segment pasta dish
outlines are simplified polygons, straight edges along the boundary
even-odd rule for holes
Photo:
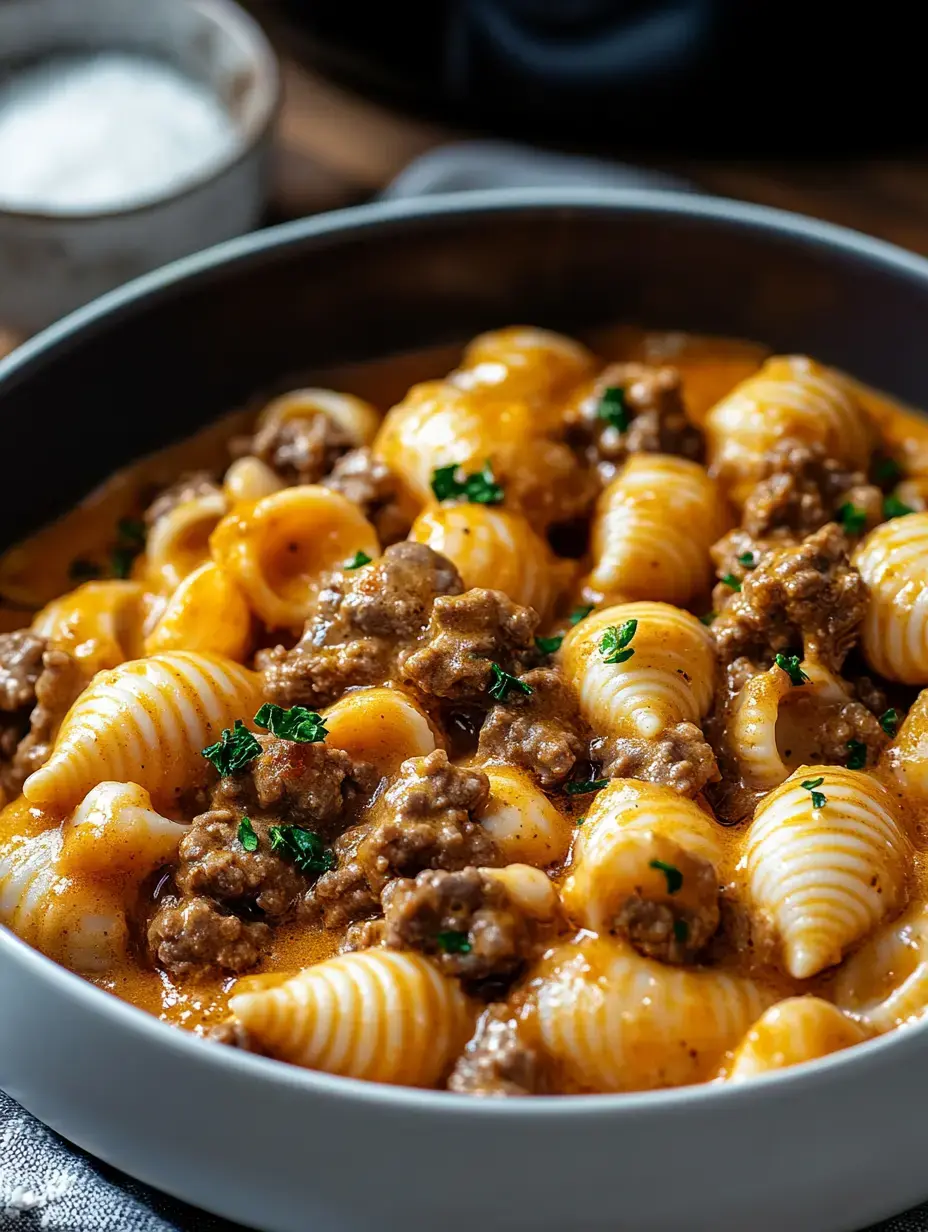
[[[749,343],[620,329],[579,341],[531,327],[482,334],[462,350],[358,367],[283,393],[119,474],[79,507],[0,558],[0,922],[63,966],[208,1042],[347,1077],[487,1096],[620,1092],[746,1078],[828,1054],[913,1022],[928,1008],[928,896],[923,819],[928,792],[928,620],[928,424],[812,357],[772,355]]]

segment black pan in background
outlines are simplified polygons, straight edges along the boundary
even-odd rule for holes
[[[916,405],[928,406],[928,371],[921,342],[928,334],[928,261],[852,232],[784,213],[724,200],[644,190],[562,188],[496,191],[383,203],[306,219],[244,237],[174,264],[99,300],[26,343],[0,364],[0,420],[3,426],[4,483],[0,486],[1,545],[8,545],[65,509],[122,463],[191,432],[220,413],[315,367],[442,342],[462,341],[485,329],[518,322],[571,330],[612,321],[730,335],[762,341],[779,350],[808,352]]]

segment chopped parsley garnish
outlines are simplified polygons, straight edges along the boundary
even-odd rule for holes
[[[884,517],[888,520],[914,513],[914,509],[905,503],[895,495],[892,494],[885,497],[883,503],[883,511]]]
[[[715,611],[710,611],[699,617],[700,622],[707,626],[711,626],[716,618],[717,614]]]
[[[588,616],[593,609],[593,604],[579,606],[572,612],[568,618],[568,622],[571,626],[575,626],[582,620]]]
[[[491,697],[500,702],[505,701],[509,694],[513,690],[524,695],[530,695],[533,691],[532,687],[513,675],[505,671],[495,663],[491,663],[491,683],[488,690]]]
[[[884,732],[891,737],[895,737],[899,720],[899,714],[895,708],[888,708],[879,718],[879,723]]]
[[[808,682],[810,677],[801,669],[801,661],[798,655],[787,655],[781,652],[775,655],[775,665],[788,674],[792,685],[798,686]]]
[[[599,650],[606,664],[618,664],[626,661],[634,655],[635,651],[629,645],[635,635],[638,625],[637,618],[624,621],[620,626],[608,626],[599,644]]]
[[[756,565],[755,554],[749,550],[740,554],[737,559],[742,566],[749,569],[753,569]]]
[[[333,852],[325,847],[319,835],[296,825],[270,827],[268,831],[271,842],[271,849],[290,861],[306,874],[320,874],[332,870],[337,863]]]
[[[586,816],[581,816],[575,820],[574,824],[578,827],[583,825],[586,819]]]
[[[668,893],[672,895],[678,892],[681,888],[683,884],[683,875],[675,865],[656,859],[649,861],[649,867],[663,873],[666,879]]]
[[[223,729],[220,740],[202,750],[202,755],[210,761],[222,777],[243,769],[262,752],[261,746],[253,733],[244,726],[242,720],[236,719],[233,729]]]
[[[608,786],[610,780],[606,778],[599,779],[580,780],[566,784],[564,789],[567,795],[574,795],[587,794],[597,792]]]
[[[851,535],[859,534],[865,529],[867,518],[866,511],[851,502],[845,502],[838,510],[838,517],[845,531]]]
[[[254,830],[251,820],[247,816],[243,816],[238,828],[238,839],[241,845],[246,852],[254,852],[258,849],[259,841],[258,836]]]
[[[78,581],[87,581],[101,577],[102,570],[100,566],[94,562],[83,558],[75,558],[69,565],[68,575],[71,580]]]
[[[609,385],[603,392],[597,410],[597,418],[604,421],[619,432],[623,432],[628,428],[630,420],[624,388]]]
[[[824,780],[823,776],[816,777],[818,778],[806,780],[801,783],[801,787],[806,790],[810,791],[811,797],[812,807],[817,810],[823,808],[826,803],[826,796],[821,792],[815,790],[823,784]]]
[[[678,919],[673,922],[673,930],[674,938],[683,945],[689,939],[689,924],[684,920]]]
[[[352,558],[343,565],[344,570],[355,570],[368,564],[371,563],[372,558],[365,552],[358,550]]]
[[[470,503],[493,505],[502,503],[504,496],[503,489],[496,480],[490,461],[488,459],[481,471],[465,475],[463,479],[457,478],[461,467],[457,464],[438,468],[432,473],[431,488],[437,500],[442,501],[462,497]]]
[[[866,765],[868,749],[866,744],[860,741],[852,739],[847,742],[848,756],[846,763],[846,768],[854,770],[863,769]]]
[[[563,640],[563,636],[553,636],[551,637],[536,637],[535,642],[536,646],[541,653],[547,655],[551,655],[557,652],[560,647]]]
[[[294,706],[288,709],[272,703],[265,703],[255,715],[254,722],[277,737],[294,742],[303,743],[314,743],[323,741],[328,733],[321,715],[302,706]]]
[[[736,592],[740,592],[742,588],[741,582],[731,573],[727,573],[721,576],[720,581],[732,590]]]
[[[468,954],[472,948],[467,932],[451,931],[443,931],[436,934],[436,941],[440,950],[448,954]]]
[[[900,464],[894,459],[890,457],[885,457],[878,460],[873,469],[874,478],[878,484],[893,483],[902,476],[903,470]]]
[[[144,550],[146,532],[144,523],[138,519],[124,518],[117,523],[118,539],[110,554],[111,571],[114,577],[121,579],[128,578],[135,558]]]

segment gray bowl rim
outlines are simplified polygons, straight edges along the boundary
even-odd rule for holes
[[[103,210],[81,209],[43,210],[27,210],[8,208],[0,204],[0,223],[4,220],[74,226],[143,215],[189,197],[224,176],[248,158],[275,127],[282,108],[283,91],[280,67],[275,51],[257,20],[234,0],[183,0],[192,8],[217,15],[217,22],[224,28],[231,26],[241,30],[250,45],[252,58],[267,95],[265,106],[245,132],[236,138],[234,149],[220,162],[184,180],[178,189],[147,197],[134,205]]]
[[[698,219],[806,242],[811,247],[848,255],[928,286],[928,260],[853,230],[785,211],[722,198],[650,189],[564,188],[486,190],[370,204],[309,217],[230,240],[146,274],[82,307],[21,345],[0,363],[0,403],[5,383],[17,381],[83,335],[98,333],[114,320],[185,283],[193,283],[220,268],[259,263],[265,255],[353,231],[381,230],[387,240],[392,229],[436,218],[523,212],[594,211]],[[236,1073],[295,1091],[355,1104],[359,1108],[378,1105],[482,1121],[488,1118],[577,1119],[664,1115],[685,1109],[707,1112],[741,1102],[783,1099],[798,1085],[823,1089],[836,1082],[879,1072],[882,1067],[923,1061],[928,1041],[928,1017],[819,1059],[737,1083],[711,1082],[683,1087],[613,1094],[542,1096],[510,1100],[484,1100],[461,1094],[388,1085],[326,1074],[225,1047],[212,1046],[189,1031],[168,1024],[52,961],[0,924],[0,946],[14,963],[58,991],[64,1000],[80,1000],[86,1010],[107,1017],[141,1042],[212,1068],[217,1078]]]

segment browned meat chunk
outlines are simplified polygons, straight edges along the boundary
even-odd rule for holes
[[[533,691],[529,695],[513,690],[506,699],[491,708],[481,729],[478,749],[480,757],[487,761],[500,761],[527,769],[545,786],[557,785],[569,776],[577,760],[588,755],[588,741],[581,736],[581,723],[576,696],[570,686],[556,669],[538,668],[528,671],[519,679]]]
[[[839,509],[845,504],[852,504],[864,516],[859,529],[863,533],[882,520],[882,494],[878,488],[867,483],[863,472],[849,471],[834,458],[828,458],[822,445],[787,439],[775,445],[766,458],[766,477],[755,486],[743,507],[742,528],[755,540],[778,534],[790,534],[796,541],[810,534],[836,518]]]
[[[63,650],[38,650],[39,672],[35,674],[36,642],[41,648],[45,643],[27,631],[6,636],[17,640],[8,644],[4,685],[7,700],[25,699],[20,709],[0,718],[0,752],[5,760],[0,765],[0,797],[8,801],[18,795],[26,778],[48,760],[57,731],[64,716],[85,685],[86,679],[76,659]]]
[[[481,1018],[474,1036],[457,1062],[448,1081],[448,1090],[460,1093],[490,1097],[524,1096],[545,1093],[547,1086],[540,1054],[522,1039],[518,1020],[504,1002],[488,1006]]]
[[[291,651],[281,647],[258,654],[257,664],[264,674],[266,697],[282,705],[323,705],[335,700],[349,687],[381,683],[390,677],[399,648],[416,639],[428,624],[436,596],[458,595],[464,587],[454,565],[425,545],[405,542],[393,545],[370,567],[354,571],[336,571],[328,576],[300,641]]]
[[[589,441],[585,454],[592,464],[597,464],[603,481],[607,482],[628,455],[642,452],[671,454],[698,461],[703,458],[704,446],[701,431],[688,420],[684,407],[682,381],[678,371],[670,366],[655,367],[633,362],[610,364],[598,378],[592,391],[577,408],[577,422]],[[627,427],[622,428],[601,413],[603,395],[608,388],[622,389],[622,408],[628,420]]]
[[[15,632],[0,634],[0,711],[8,713],[31,708],[34,704],[36,684],[42,669],[42,657],[46,647],[46,640],[26,628]]]
[[[517,606],[502,592],[475,588],[457,596],[439,598],[435,601],[423,646],[400,655],[400,668],[405,679],[431,696],[458,701],[485,700],[494,677],[493,664],[510,673],[534,654],[533,636],[539,621],[534,609]]]
[[[273,417],[254,435],[249,451],[269,466],[288,484],[315,484],[328,474],[339,457],[352,448],[355,443],[351,436],[329,416],[320,411],[309,411],[305,414],[282,419]]]
[[[638,779],[669,787],[684,796],[693,796],[719,777],[715,754],[697,725],[685,722],[675,725],[653,740],[636,737],[614,737],[604,742],[600,756],[604,763],[603,772],[610,777]]]
[[[257,850],[247,851],[238,837],[241,818],[229,811],[216,809],[196,817],[180,844],[178,865],[175,875],[176,885],[184,896],[208,898],[229,904],[249,902],[270,917],[282,917],[307,887],[306,879],[292,863],[273,853],[267,822],[254,819],[251,824],[258,841]]]
[[[335,927],[378,911],[382,891],[392,878],[413,876],[425,869],[459,870],[471,865],[495,865],[500,861],[495,845],[474,816],[483,808],[489,796],[489,781],[481,771],[452,765],[443,749],[425,756],[406,760],[397,778],[385,793],[372,819],[345,833],[334,845],[338,868],[321,876],[306,898],[310,912],[321,913],[327,927]]]
[[[356,768],[348,754],[323,742],[301,743],[263,735],[258,737],[263,752],[239,774],[220,780],[213,792],[213,807],[230,809],[253,816],[261,812],[269,814],[274,822],[304,826],[329,836],[339,831],[346,803],[353,794],[353,777]]]
[[[419,873],[414,880],[403,878],[392,881],[383,892],[382,902],[386,924],[383,940],[390,948],[420,950],[433,956],[446,974],[477,980],[489,977],[511,977],[524,964],[533,937],[524,915],[515,905],[501,882],[476,868],[469,867],[459,871],[427,870]]]
[[[243,972],[257,964],[263,949],[269,945],[272,936],[270,928],[262,922],[246,923],[233,915],[223,914],[214,902],[204,897],[196,897],[179,902],[171,898],[165,899],[154,916],[148,930],[148,943],[155,961],[164,969],[176,976],[202,975],[217,970],[233,973]]]
[[[633,894],[625,901],[615,919],[613,931],[623,936],[644,956],[670,964],[692,963],[718,928],[720,917],[718,876],[711,863],[681,851],[672,861],[684,879],[680,893],[657,899],[650,895]]]
[[[799,652],[837,671],[857,638],[867,601],[867,586],[848,560],[848,541],[836,524],[828,524],[798,545],[768,554],[745,579],[740,591],[734,592],[710,628],[721,660],[725,665],[743,656],[767,666],[777,652]]]
[[[364,447],[345,453],[335,464],[331,472],[323,481],[323,485],[339,492],[359,507],[367,518],[376,528],[379,540],[384,545],[396,543],[407,535],[411,522],[401,505],[398,480],[384,463],[375,458],[369,448]]]
[[[153,500],[144,513],[144,521],[149,526],[168,514],[177,506],[186,502],[203,496],[216,494],[221,491],[214,478],[208,471],[195,471],[181,475],[175,482],[165,489]]]

